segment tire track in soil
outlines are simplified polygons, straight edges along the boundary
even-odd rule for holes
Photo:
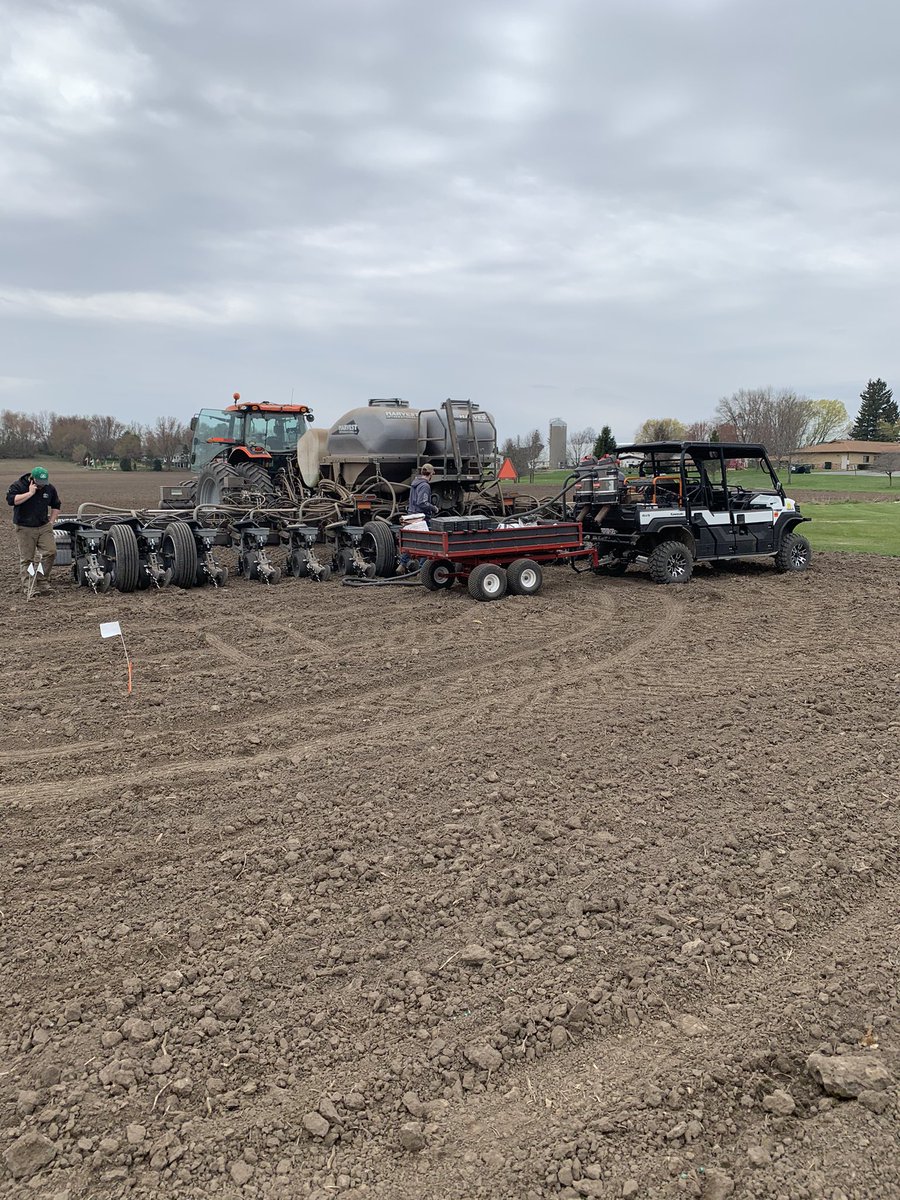
[[[344,741],[353,728],[341,729],[304,742],[299,751],[294,745],[270,747],[258,754],[216,758],[206,762],[191,761],[187,773],[183,757],[168,763],[109,775],[82,776],[76,781],[46,778],[44,788],[54,788],[54,796],[44,802],[77,801],[90,795],[94,800],[110,788],[126,788],[151,778],[155,786],[177,775],[186,789],[190,780],[234,770],[242,773],[271,764],[275,760],[287,758],[297,766],[307,763],[333,744]],[[568,690],[610,663],[629,661],[671,630],[684,613],[684,605],[669,599],[662,617],[652,629],[626,645],[597,660],[582,662],[566,671],[556,671],[551,682],[538,690],[530,680],[503,689],[503,700],[507,703],[519,696],[533,698]],[[593,616],[574,633],[513,654],[506,653],[482,664],[483,670],[520,663],[564,648],[577,638],[594,630],[596,621]],[[317,711],[316,721],[321,722],[341,716],[340,709],[350,703],[360,708],[357,716],[369,713],[371,700],[383,697],[384,687],[380,686]],[[413,708],[439,684],[449,683],[448,677],[431,678],[406,692],[403,707],[396,708],[395,717],[401,717],[407,709]],[[296,729],[299,707],[264,716],[257,727],[264,733],[276,727]],[[471,695],[441,706],[438,716],[442,722],[455,723],[468,714],[471,707]],[[0,787],[0,804],[7,803],[11,811],[21,808],[19,787]],[[471,684],[471,667],[450,676],[453,682]],[[601,603],[611,615],[616,611],[615,601],[604,597]],[[28,804],[28,812],[46,799],[42,796]],[[246,723],[245,732],[254,732],[254,724]],[[368,729],[363,729],[361,744]]]
[[[240,667],[247,669],[258,670],[259,662],[248,656],[216,634],[208,631],[202,631],[203,638],[206,643],[229,661]]]
[[[707,1036],[689,1039],[648,1019],[635,1029],[602,1030],[564,1051],[512,1067],[503,1084],[516,1091],[511,1095],[486,1094],[467,1097],[466,1106],[453,1112],[447,1132],[447,1147],[455,1147],[454,1161],[479,1161],[501,1136],[507,1149],[528,1158],[533,1147],[547,1146],[547,1112],[552,1109],[556,1141],[560,1139],[559,1125],[584,1115],[584,1105],[589,1104],[593,1121],[608,1116],[615,1121],[621,1114],[622,1099],[634,1098],[638,1089],[675,1072],[686,1078],[693,1070],[705,1075],[711,1062],[729,1060],[739,1047],[752,1044],[757,1030],[760,1043],[769,1039],[778,1026],[797,979],[815,979],[822,964],[843,952],[850,957],[875,929],[883,961],[894,950],[900,939],[900,921],[887,928],[881,918],[892,896],[894,912],[900,911],[900,882],[894,879],[852,913],[822,929],[781,957],[746,969],[739,977],[728,975],[708,978],[698,999],[701,1013],[719,1008]],[[744,1134],[735,1134],[722,1140],[724,1158]],[[413,1186],[412,1173],[405,1180]]]

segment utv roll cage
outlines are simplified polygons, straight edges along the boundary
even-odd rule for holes
[[[710,442],[686,441],[635,443],[618,447],[616,453],[627,484],[645,482],[653,487],[653,503],[662,503],[660,493],[670,495],[674,504],[690,515],[691,507],[721,508],[736,496],[746,494],[740,484],[728,485],[728,461],[753,459],[770,477],[773,493],[785,501],[785,492],[763,445],[733,442]],[[629,476],[624,459],[641,457],[637,476]],[[718,497],[716,491],[725,491]]]

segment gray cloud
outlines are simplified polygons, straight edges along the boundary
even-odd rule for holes
[[[522,430],[559,413],[575,423],[610,421],[621,438],[649,414],[706,415],[723,392],[769,382],[853,402],[868,376],[898,373],[892,299],[900,252],[896,221],[899,168],[891,152],[899,98],[892,53],[900,22],[889,2],[739,0],[460,0],[450,7],[411,0],[268,0],[256,5],[140,0],[88,4],[6,0],[0,7],[9,36],[0,54],[0,298],[4,405],[114,411],[138,419],[222,401],[235,389],[276,399],[296,390],[328,419],[370,394],[398,394],[429,404],[446,395],[470,396],[495,411],[505,432]]]

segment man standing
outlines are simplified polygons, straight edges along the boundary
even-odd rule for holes
[[[45,467],[37,466],[10,485],[7,494],[7,502],[13,509],[13,519],[19,550],[20,577],[23,588],[28,591],[30,583],[28,568],[30,564],[41,565],[43,573],[38,572],[35,582],[34,593],[45,595],[50,591],[49,576],[56,554],[53,524],[60,514],[61,500],[55,488],[49,481],[48,472]]]
[[[408,514],[417,513],[423,515],[426,519],[439,511],[433,503],[431,487],[431,483],[434,473],[434,468],[429,462],[420,467],[420,472],[411,485],[407,509]]]
[[[411,486],[407,507],[407,514],[401,518],[401,527],[421,526],[427,529],[427,519],[439,511],[433,502],[431,487],[434,469],[429,462],[420,467],[420,473],[415,477]],[[411,555],[405,550],[400,553],[398,565],[398,574],[417,571],[421,565],[420,561],[413,562]]]

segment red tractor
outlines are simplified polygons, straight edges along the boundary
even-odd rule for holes
[[[307,405],[282,405],[241,401],[240,393],[234,393],[234,403],[223,410],[203,409],[192,419],[191,469],[194,475],[193,502],[198,505],[263,504],[279,496],[295,500],[298,480],[296,467],[298,443],[314,417]]]

